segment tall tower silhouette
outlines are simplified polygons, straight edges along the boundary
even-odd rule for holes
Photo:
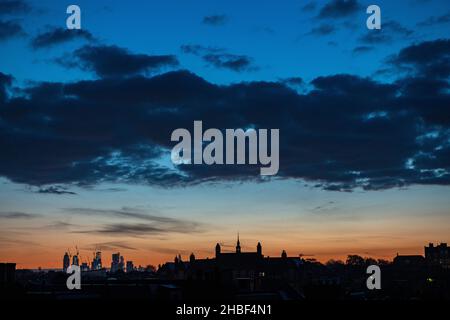
[[[239,233],[238,232],[237,238],[236,253],[241,253],[241,249],[239,237]]]
[[[258,242],[257,247],[257,253],[258,255],[262,255],[262,247],[260,242]]]
[[[217,243],[216,246],[215,250],[216,258],[220,255],[221,251],[221,248],[219,243]]]

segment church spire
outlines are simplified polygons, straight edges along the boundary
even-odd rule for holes
[[[241,251],[241,249],[239,237],[239,233],[238,231],[237,238],[236,253],[240,253]]]

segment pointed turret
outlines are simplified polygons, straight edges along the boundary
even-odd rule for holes
[[[239,237],[239,233],[238,232],[237,238],[236,253],[241,253],[241,249]]]

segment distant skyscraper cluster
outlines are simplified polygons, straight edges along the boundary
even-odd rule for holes
[[[67,269],[70,265],[70,257],[68,253],[69,252],[65,252],[63,259],[63,270],[65,273]]]
[[[102,269],[102,264],[101,253],[102,252],[98,251],[96,252],[91,265],[91,269],[94,270],[98,270]]]
[[[113,253],[112,255],[112,259],[110,271],[113,273],[115,273],[119,271],[124,271],[124,260],[123,256],[120,255],[120,253]]]
[[[80,260],[78,250],[76,255],[71,256],[69,249],[63,256],[63,271],[66,272],[68,268],[71,264],[73,265],[80,266],[81,271],[87,271],[104,270],[102,262],[102,255],[101,251],[96,251],[94,255],[93,259],[90,265],[85,261],[80,264]],[[112,273],[121,272],[131,272],[137,269],[134,266],[133,261],[127,261],[126,264],[124,258],[119,252],[112,254],[111,266],[109,271]]]

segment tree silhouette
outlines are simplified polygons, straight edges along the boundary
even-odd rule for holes
[[[365,265],[365,261],[364,258],[358,255],[349,255],[347,256],[346,265],[351,266],[363,266]]]

